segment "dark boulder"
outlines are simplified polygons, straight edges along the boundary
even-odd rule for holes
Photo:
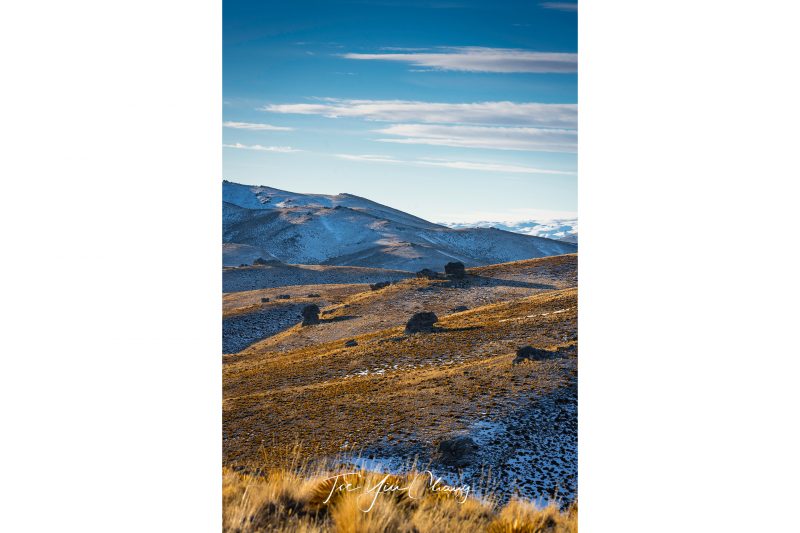
[[[302,325],[305,326],[317,324],[319,323],[319,315],[320,311],[319,307],[315,304],[311,304],[304,307],[301,312],[303,319]]]
[[[290,299],[291,297],[290,295],[286,294],[281,294],[277,296],[277,299]]]
[[[463,306],[457,306],[450,310],[454,313],[466,311],[469,309],[467,306],[465,306],[461,305]]]
[[[461,468],[471,465],[476,459],[478,450],[478,446],[473,439],[467,436],[458,436],[453,438],[441,441],[438,445],[433,457],[435,461],[443,465],[457,468]]]
[[[379,282],[374,284],[370,284],[370,289],[374,291],[382,289],[391,285],[391,281],[386,281],[384,282]]]
[[[455,279],[463,279],[466,274],[464,264],[461,262],[450,262],[445,265],[445,274],[449,277]]]
[[[438,320],[437,316],[432,312],[420,312],[414,314],[406,324],[405,331],[407,334],[423,332],[430,332],[434,331],[434,325]]]
[[[430,269],[425,268],[415,274],[417,278],[436,280],[439,279],[444,279],[441,274]]]
[[[357,341],[353,339],[349,339],[351,340],[347,340],[344,344],[345,347],[354,347],[358,345]]]
[[[270,298],[264,297],[262,298],[261,299],[261,303],[266,303],[270,301]]]
[[[307,297],[312,298],[316,298],[320,297],[320,294],[314,293],[309,293],[307,296]]]
[[[523,346],[525,347],[518,348],[516,352],[516,356],[512,363],[516,365],[526,360],[532,361],[536,361],[548,359],[553,356],[553,352],[529,346]]]
[[[253,265],[266,265],[268,264],[267,260],[264,259],[260,257],[253,261]]]

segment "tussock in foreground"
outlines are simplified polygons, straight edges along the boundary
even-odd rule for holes
[[[428,480],[423,473],[411,473],[399,476],[363,471],[338,478],[336,473],[298,469],[274,469],[262,476],[242,474],[225,467],[223,473],[223,530],[227,532],[273,532],[404,533],[482,532],[497,533],[577,533],[577,505],[561,512],[555,503],[541,509],[529,502],[515,499],[498,509],[489,501],[458,493],[431,490]],[[351,491],[337,489],[350,482]],[[387,492],[367,491],[377,486]]]

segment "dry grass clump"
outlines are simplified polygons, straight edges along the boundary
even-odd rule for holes
[[[513,500],[499,510],[488,501],[470,496],[464,499],[429,491],[424,484],[413,484],[416,473],[400,476],[364,471],[341,478],[357,487],[373,487],[384,481],[383,486],[416,487],[411,490],[380,493],[377,498],[361,489],[332,492],[332,471],[274,469],[264,475],[247,475],[223,468],[223,531],[242,533],[260,532],[403,533],[481,532],[500,533],[577,533],[577,507],[573,506],[563,513],[554,503],[542,509],[529,502]]]
[[[555,504],[551,504],[543,508],[539,508],[530,502],[519,500],[512,500],[501,510],[497,516],[489,525],[487,533],[577,533],[577,505],[573,505],[565,512],[561,512]]]
[[[566,254],[562,255],[541,258],[530,259],[471,268],[466,271],[473,275],[487,276],[500,279],[511,279],[534,280],[542,282],[551,281],[561,288],[575,286],[577,282],[577,264],[578,258],[577,254]]]

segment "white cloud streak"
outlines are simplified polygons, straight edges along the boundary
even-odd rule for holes
[[[409,162],[396,159],[390,156],[374,155],[342,154],[334,154],[335,157],[342,159],[353,161],[368,162],[391,163],[403,164]]]
[[[543,2],[538,5],[547,9],[576,12],[578,9],[578,4],[570,2]]]
[[[402,62],[418,67],[424,67],[435,70],[471,72],[512,73],[577,73],[577,53],[567,53],[541,52],[519,49],[512,49],[477,47],[447,47],[425,52],[365,54],[361,53],[351,53],[343,54],[344,58],[355,60],[376,60]]]
[[[438,159],[421,159],[407,160],[397,159],[390,156],[374,155],[340,154],[334,154],[337,158],[353,161],[376,163],[385,163],[450,168],[460,170],[472,170],[489,172],[512,173],[535,174],[568,175],[575,175],[575,172],[550,170],[524,166],[492,163],[454,161]]]
[[[266,146],[255,144],[257,145],[246,145],[239,143],[233,144],[223,144],[224,148],[240,149],[271,152],[284,153],[299,152],[301,150],[286,146]]]
[[[506,101],[496,101],[469,103],[443,103],[401,100],[346,100],[327,98],[318,103],[303,103],[267,105],[259,109],[268,112],[290,114],[319,115],[331,118],[361,118],[374,121],[437,123],[460,124],[482,124],[547,127],[554,128],[577,128],[577,104],[567,104],[517,103]]]
[[[290,127],[283,127],[260,123],[237,122],[233,121],[223,122],[223,126],[228,128],[261,131],[291,131],[294,129]]]
[[[419,144],[468,148],[556,152],[577,152],[577,132],[573,130],[530,128],[467,126],[416,124],[397,124],[375,132],[398,137],[377,139],[378,141],[405,144]]]

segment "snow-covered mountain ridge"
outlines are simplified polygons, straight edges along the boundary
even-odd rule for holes
[[[349,194],[327,195],[295,193],[269,187],[244,185],[223,181],[223,262],[228,267],[250,262],[256,258],[275,259],[287,263],[362,266],[414,271],[424,268],[442,269],[446,262],[458,260],[469,266],[475,266],[575,252],[577,248],[574,244],[491,228],[448,228],[364,198]]]

